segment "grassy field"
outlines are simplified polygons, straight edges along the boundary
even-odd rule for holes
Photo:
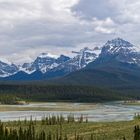
[[[62,133],[63,137],[66,133],[71,140],[74,140],[75,134],[75,132],[81,136],[85,137],[84,138],[84,140],[86,140],[90,139],[92,133],[94,137],[94,140],[123,140],[123,136],[127,137],[126,138],[126,140],[133,140],[134,135],[133,133],[135,124],[136,125],[140,125],[140,121],[139,120],[135,120],[133,121],[120,122],[116,122],[98,123],[100,122],[94,123],[88,122],[90,123],[77,123],[63,124],[61,130],[62,128]],[[60,128],[60,125],[42,125],[41,122],[37,122],[35,126],[36,133],[37,132],[41,132],[43,129],[47,135],[50,132],[55,134]],[[27,128],[28,126],[28,124],[23,123],[25,122],[20,122],[20,124],[17,122],[8,122],[3,124],[10,128],[14,128],[19,129],[19,126],[22,126],[22,128]]]

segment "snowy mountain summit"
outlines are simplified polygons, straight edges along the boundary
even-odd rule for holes
[[[126,53],[127,54],[132,52],[136,52],[135,48],[136,50],[136,47],[135,46],[127,41],[124,40],[120,38],[115,38],[117,39],[114,39],[110,41],[107,42],[103,47],[102,53],[107,54],[113,54]]]
[[[7,62],[3,61],[0,61],[0,77],[6,77],[10,76],[14,74],[20,69],[17,68],[19,67],[15,65],[6,61]]]
[[[132,44],[131,43],[120,38],[115,38],[117,39],[114,39],[110,41],[109,41],[103,46],[102,51],[100,55],[102,57],[115,57],[116,59],[117,60],[121,62],[130,63],[134,63],[140,65],[140,53],[137,49],[137,47]]]
[[[77,56],[76,56],[72,59],[69,61],[78,68],[76,69],[80,69],[83,68],[88,64],[91,62],[93,62],[99,55],[101,51],[101,49],[96,47],[95,49],[91,49],[87,47],[86,47],[82,49],[78,52],[72,52],[77,54]]]
[[[48,74],[50,77],[50,75],[54,76],[55,75],[57,77],[61,76],[59,75],[63,76],[70,73],[81,69],[87,66],[89,63],[94,61],[98,56],[101,51],[102,50],[98,48],[94,49],[90,49],[87,47],[84,48],[77,52],[71,52],[77,55],[72,58],[63,63],[62,63],[57,67],[56,67],[49,72]]]
[[[60,64],[70,59],[69,58],[69,57],[62,55],[60,57],[56,58],[54,56],[47,53],[41,53],[35,60],[35,61],[31,63],[27,63],[23,64],[21,70],[29,74],[30,74],[36,71],[42,71],[40,72],[45,73],[50,70],[56,67]]]

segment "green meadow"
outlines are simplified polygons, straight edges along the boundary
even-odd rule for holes
[[[48,124],[45,120],[39,121],[23,121],[7,122],[3,123],[3,126],[7,128],[9,130],[17,130],[17,132],[20,128],[20,127],[24,130],[28,129],[31,123],[35,130],[34,131],[34,132],[36,135],[41,133],[44,132],[45,136],[45,140],[49,140],[48,135],[51,135],[51,140],[56,140],[57,135],[62,137],[58,139],[60,140],[64,140],[66,139],[65,137],[67,136],[67,139],[70,140],[125,140],[123,139],[129,140],[133,140],[134,138],[134,128],[136,125],[140,125],[140,121],[137,119],[132,121],[111,122],[87,122],[83,121],[79,122],[73,121],[69,122],[69,123],[64,121],[63,123],[57,123],[59,124],[54,123]]]

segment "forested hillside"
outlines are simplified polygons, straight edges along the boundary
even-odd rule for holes
[[[118,92],[114,92],[114,91],[102,88],[93,87],[83,86],[74,86],[50,85],[36,83],[20,84],[16,84],[6,83],[4,84],[0,84],[0,94],[3,95],[11,96],[12,95],[15,97],[26,100],[39,101],[64,101],[89,102],[89,101],[93,102],[97,102],[108,101],[117,100],[128,99],[128,97],[126,97],[122,94]]]

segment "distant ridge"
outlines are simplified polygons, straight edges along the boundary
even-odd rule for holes
[[[10,73],[6,75],[2,76],[0,76],[1,77],[0,79],[3,80],[45,80],[53,78],[60,77],[64,76],[70,73],[81,69],[85,67],[91,62],[92,62],[97,58],[100,53],[101,49],[98,48],[94,49],[90,49],[87,47],[85,47],[75,54],[77,55],[72,58],[69,57],[64,55],[61,55],[58,57],[57,58],[47,53],[43,53],[38,56],[33,62],[29,63],[24,63],[23,65],[17,66],[15,64],[16,69],[15,69],[14,73]],[[8,64],[7,65],[10,67]],[[0,68],[1,70],[1,66]]]
[[[126,85],[124,86],[131,85],[135,85],[139,86],[140,78],[140,53],[136,46],[125,40],[120,38],[116,38],[109,41],[103,45],[102,49],[97,47],[93,49],[86,47],[82,49],[78,52],[72,52],[76,54],[73,58],[63,55],[58,56],[60,57],[55,57],[47,53],[43,53],[38,56],[34,61],[30,63],[26,63],[19,67],[13,64],[8,64],[1,62],[0,65],[0,70],[1,80],[16,80],[20,81],[24,80],[28,81],[41,80],[50,80],[49,82],[62,84],[80,84],[85,85],[108,86],[115,86]]]
[[[115,87],[140,87],[140,54],[136,47],[127,41],[124,40],[120,38],[117,38],[107,42],[103,47],[101,52],[98,58],[94,61],[90,63],[83,69],[65,76],[54,81],[49,81],[51,82],[65,84],[84,85],[101,86],[114,88]]]

